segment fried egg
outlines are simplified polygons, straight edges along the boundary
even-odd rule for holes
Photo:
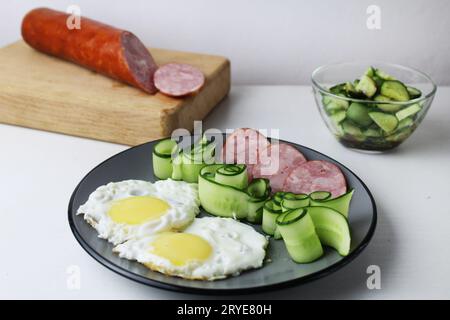
[[[100,238],[104,238],[116,245],[130,239],[146,236],[165,231],[182,229],[191,223],[199,211],[199,201],[197,184],[192,184],[181,181],[176,181],[170,179],[158,181],[154,183],[138,180],[129,180],[118,182],[112,182],[97,188],[89,197],[86,203],[79,207],[76,214],[84,214],[84,219],[97,230]]]
[[[188,279],[205,280],[213,280],[225,278],[232,275],[238,275],[244,270],[262,267],[268,242],[267,238],[256,231],[250,226],[230,218],[205,217],[196,219],[182,232],[165,232],[138,239],[133,239],[117,246],[113,250],[122,258],[136,260],[152,270],[161,272],[168,275],[177,276]]]

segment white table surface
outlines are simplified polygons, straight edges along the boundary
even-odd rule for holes
[[[447,204],[450,194],[450,87],[440,87],[434,102],[425,120],[412,137],[395,151],[383,154],[370,155],[348,150],[337,143],[325,127],[318,113],[309,87],[283,86],[234,86],[228,99],[218,106],[205,121],[205,127],[230,128],[238,127],[281,128],[280,137],[319,150],[348,166],[365,181],[376,199],[379,217],[376,232],[370,244],[363,253],[350,264],[332,275],[305,285],[268,293],[255,294],[244,298],[332,298],[376,299],[391,298],[450,298],[450,249],[450,208]],[[67,205],[73,189],[88,171],[105,159],[127,148],[123,146],[0,124],[0,298],[115,299],[190,299],[215,297],[176,293],[149,287],[128,280],[106,269],[90,257],[77,243],[70,230],[67,220]],[[378,265],[381,269],[381,290],[369,290],[366,284],[367,276],[366,270],[369,265]],[[74,264],[80,271],[80,290],[69,290],[67,269]]]

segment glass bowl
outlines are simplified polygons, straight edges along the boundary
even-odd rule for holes
[[[380,62],[348,62],[321,66],[312,73],[312,82],[315,99],[320,113],[328,128],[341,144],[348,147],[362,150],[375,151],[384,151],[397,147],[411,135],[422,121],[431,105],[436,92],[436,86],[430,77],[419,71],[405,66]],[[359,98],[351,98],[332,93],[329,88],[341,83],[352,82],[361,77],[370,66],[381,70],[409,86],[419,89],[422,93],[419,98],[406,101],[376,101]],[[383,129],[369,118],[367,121],[356,123],[350,119],[348,111],[351,104],[360,104],[351,109],[365,113],[375,112],[379,115],[390,114],[389,120],[393,120],[394,124],[390,126],[389,130]],[[412,115],[408,115],[411,111],[415,111]],[[398,123],[395,127],[396,119]]]

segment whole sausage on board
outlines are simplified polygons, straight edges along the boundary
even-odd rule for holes
[[[67,26],[67,20],[71,16],[65,13],[45,8],[39,8],[31,11],[24,17],[22,24],[22,36],[26,43],[37,50],[72,62],[110,77],[124,82],[152,94],[157,92],[153,79],[157,66],[149,52],[139,39],[133,34],[127,31],[121,30],[87,18],[81,17],[80,29],[75,28],[71,29]]]

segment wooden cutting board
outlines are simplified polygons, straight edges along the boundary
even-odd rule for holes
[[[149,95],[139,90],[73,64],[38,52],[28,46],[22,40],[0,49],[0,122],[32,128],[130,145],[134,145],[167,136],[176,128],[185,128],[192,130],[194,120],[201,120],[226,96],[230,89],[230,61],[224,57],[152,48],[151,52],[158,65],[170,62],[188,63],[197,67],[204,72],[206,79],[205,85],[200,92],[193,96],[181,99],[171,98],[159,93],[155,95]]]

